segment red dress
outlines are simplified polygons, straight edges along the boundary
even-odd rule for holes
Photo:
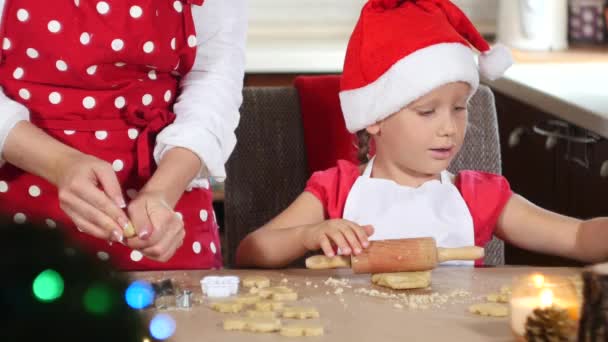
[[[455,185],[462,196],[468,208],[473,219],[475,245],[483,247],[491,240],[499,217],[504,207],[512,194],[508,181],[502,176],[494,174],[476,171],[461,171],[456,178]],[[315,172],[309,180],[305,189],[320,200],[325,210],[326,219],[342,218],[345,204],[351,188],[361,173],[358,166],[349,161],[339,160],[337,166],[324,171]]]
[[[202,5],[203,0],[106,0],[102,1],[80,0],[57,0],[50,2],[35,0],[6,0],[1,35],[10,41],[8,49],[4,50],[0,67],[0,82],[6,95],[30,109],[30,121],[56,139],[85,153],[95,156],[112,164],[128,201],[147,182],[156,167],[152,155],[156,134],[175,119],[172,108],[178,89],[179,78],[191,69],[196,55],[196,35],[191,6]],[[155,262],[120,244],[109,246],[107,242],[79,232],[59,207],[57,189],[41,178],[6,164],[0,170],[0,209],[17,222],[34,221],[43,222],[50,227],[62,226],[88,249],[124,270],[218,268],[222,266],[218,229],[212,206],[212,192],[208,189],[197,189],[184,193],[175,209],[183,218],[186,231],[185,243],[167,263]]]

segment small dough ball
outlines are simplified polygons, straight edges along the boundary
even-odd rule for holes
[[[235,301],[219,301],[221,302],[216,302],[211,304],[212,309],[221,313],[236,313],[240,312],[243,308],[243,304]]]
[[[475,304],[469,307],[469,311],[474,314],[484,316],[499,317],[503,317],[508,316],[509,312],[508,306],[502,304],[492,303],[481,303],[479,304]]]
[[[319,318],[319,313],[316,308],[310,307],[286,307],[283,312],[283,317],[286,318],[298,319],[302,319]]]
[[[423,272],[408,272],[386,273],[373,274],[372,278],[372,282],[377,285],[393,289],[412,289],[425,288],[431,285],[431,271],[425,271]]]
[[[268,277],[262,276],[250,276],[243,278],[243,279],[242,283],[244,287],[251,288],[266,288],[270,286],[270,280]]]
[[[321,336],[324,334],[324,330],[323,326],[315,324],[292,324],[287,326],[283,326],[280,331],[280,335],[290,337],[311,336]]]

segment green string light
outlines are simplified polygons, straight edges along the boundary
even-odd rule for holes
[[[39,274],[35,279],[32,286],[33,292],[35,296],[39,301],[46,302],[50,302],[54,301],[62,296],[64,289],[64,282],[60,274],[55,271],[51,269],[47,269]]]
[[[112,292],[106,285],[102,284],[95,284],[87,289],[84,296],[84,304],[85,308],[89,313],[101,315],[108,313],[112,309],[113,299]]]

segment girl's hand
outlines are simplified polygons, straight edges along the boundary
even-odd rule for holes
[[[185,234],[184,223],[168,204],[163,195],[157,192],[144,192],[139,193],[137,197],[129,204],[128,211],[138,233],[137,237],[126,241],[129,247],[140,251],[146,256],[151,259],[162,262],[168,261],[175,253],[178,248],[182,245]]]
[[[118,242],[123,242],[123,230],[133,229],[127,216],[122,209],[126,207],[119,182],[114,171],[109,163],[92,156],[78,152],[74,152],[64,156],[57,164],[53,181],[57,187],[60,205],[61,209],[69,216],[80,231],[98,238]]]
[[[309,250],[315,250],[322,249],[326,256],[331,257],[335,255],[334,250],[334,246],[338,247],[343,255],[348,255],[352,253],[356,255],[361,253],[363,248],[367,248],[369,245],[368,237],[373,234],[373,228],[369,225],[363,227],[353,222],[341,219],[325,220],[321,223],[304,228],[303,239],[304,246]]]

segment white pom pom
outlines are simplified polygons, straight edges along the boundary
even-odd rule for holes
[[[510,50],[505,46],[501,44],[497,44],[489,51],[479,56],[479,68],[482,75],[491,80],[494,80],[502,76],[505,71],[513,64],[512,56]]]

